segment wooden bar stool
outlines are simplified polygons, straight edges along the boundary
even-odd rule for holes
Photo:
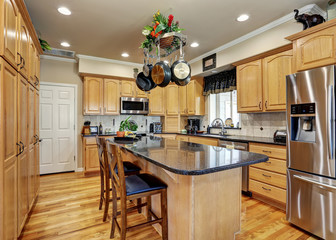
[[[106,141],[104,138],[100,138],[96,135],[96,139],[98,147],[99,164],[100,168],[100,174],[101,186],[100,197],[99,210],[103,209],[102,208],[102,204],[104,203],[104,210],[103,221],[106,221],[108,215],[109,203],[110,202],[112,202],[112,198],[110,198],[110,192],[112,189],[110,185],[110,176],[111,176],[109,168],[107,155],[106,148]],[[141,168],[130,162],[123,162],[124,167],[125,175],[130,175],[139,174],[141,169]],[[139,199],[137,204],[141,204],[141,199]]]
[[[168,238],[167,200],[167,185],[155,176],[148,174],[139,174],[125,177],[122,161],[121,152],[125,150],[111,143],[107,143],[107,152],[110,168],[113,169],[117,166],[118,172],[113,171],[112,174],[111,179],[113,206],[112,222],[110,239],[114,237],[115,229],[117,225],[121,240],[126,240],[126,232],[130,230],[155,224],[160,223],[162,227],[162,239],[167,240]],[[127,227],[127,213],[147,205],[147,222]],[[161,218],[159,218],[152,212],[151,205],[151,195],[160,194],[161,200]],[[127,209],[126,201],[141,198],[146,197],[147,202]],[[117,192],[120,195],[121,211],[117,212]],[[117,221],[117,216],[121,214],[121,224],[119,225]],[[151,220],[153,216],[154,220]]]

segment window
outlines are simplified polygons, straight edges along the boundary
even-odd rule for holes
[[[240,116],[238,112],[237,111],[237,92],[235,89],[234,91],[209,95],[209,125],[216,118],[221,118],[224,122],[225,123],[226,118],[231,118],[235,128],[237,127],[237,123],[241,122],[240,121]]]

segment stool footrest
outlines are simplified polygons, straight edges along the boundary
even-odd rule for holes
[[[162,222],[162,218],[160,218],[156,220],[152,220],[147,222],[132,226],[126,228],[127,232],[128,231],[139,228],[147,226],[150,226],[157,223],[161,223]]]

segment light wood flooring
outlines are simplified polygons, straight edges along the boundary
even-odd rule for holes
[[[54,240],[63,239],[82,240],[89,239],[96,240],[105,239],[109,239],[110,229],[110,222],[102,222],[103,211],[98,209],[100,181],[98,176],[90,177],[84,177],[82,173],[66,173],[61,174],[42,176],[39,198],[33,211],[21,235],[20,239],[29,240],[47,239]],[[241,232],[235,236],[237,240],[247,239],[269,239],[273,240],[277,239],[282,240],[298,239],[302,240],[307,239],[317,239],[285,222],[285,213],[275,208],[253,199],[243,196],[242,199],[242,217]],[[152,240],[161,239],[155,230],[151,227],[141,229],[132,231],[127,233],[127,239],[138,240]],[[135,224],[146,219],[136,212],[129,214],[128,220],[130,224]],[[119,239],[117,233],[115,239]]]

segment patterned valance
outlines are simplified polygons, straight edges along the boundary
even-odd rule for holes
[[[232,69],[234,70],[220,72],[220,73],[206,77],[204,77],[204,88],[203,95],[208,96],[206,95],[232,91],[237,89],[236,88],[236,69]]]

